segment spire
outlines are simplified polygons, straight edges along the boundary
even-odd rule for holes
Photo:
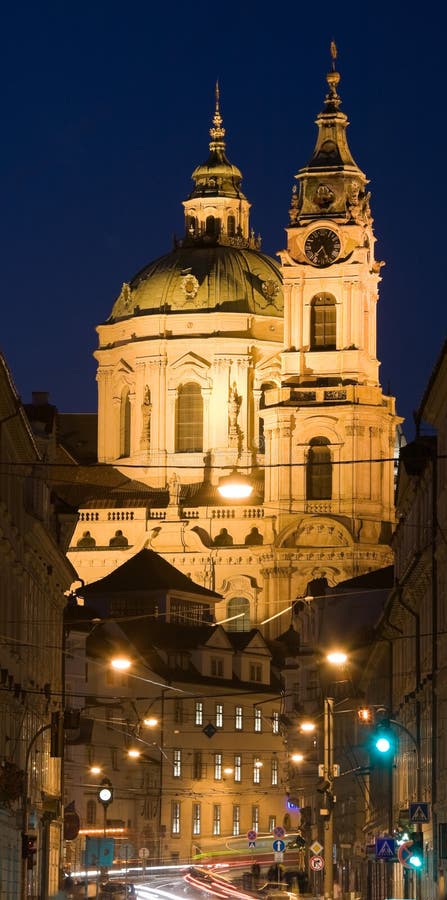
[[[346,130],[349,123],[346,114],[340,109],[341,99],[338,93],[340,75],[337,69],[338,52],[336,44],[333,39],[330,44],[331,65],[326,80],[328,87],[324,102],[324,107],[317,117],[318,134],[314,151],[307,165],[301,169],[296,177],[299,185],[299,192],[293,192],[291,208],[289,212],[291,225],[305,224],[313,219],[325,217],[343,220],[352,219],[366,223],[370,219],[369,204],[369,197],[364,190],[368,180],[354,161],[347,141]]]
[[[219,83],[217,79],[215,87],[215,111],[213,119],[213,125],[210,129],[210,135],[212,139],[209,146],[211,151],[218,149],[224,149],[225,147],[224,139],[225,135],[225,129],[223,126],[223,120],[220,111],[220,96]]]

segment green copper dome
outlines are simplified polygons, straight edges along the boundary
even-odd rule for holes
[[[283,309],[283,291],[279,268],[275,260],[254,249],[217,244],[211,246],[189,246],[181,247],[149,264],[128,284],[124,284],[120,294],[113,307],[109,322],[142,314],[178,312],[205,312],[213,311],[250,313],[258,315],[282,317]]]

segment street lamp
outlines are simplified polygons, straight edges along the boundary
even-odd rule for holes
[[[240,474],[237,469],[233,469],[233,471],[229,474],[220,478],[218,484],[218,493],[225,499],[231,500],[246,499],[252,494],[253,487],[248,478]]]

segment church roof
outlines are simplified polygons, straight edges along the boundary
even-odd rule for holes
[[[282,318],[283,310],[283,291],[279,267],[275,260],[257,250],[220,244],[214,241],[210,247],[200,243],[193,243],[175,249],[170,253],[155,260],[135,276],[126,290],[122,290],[113,307],[109,321],[150,313],[207,312],[213,311],[251,313]]]

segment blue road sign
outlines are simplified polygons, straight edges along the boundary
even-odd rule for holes
[[[285,843],[282,839],[278,839],[274,841],[272,845],[275,852],[284,852],[285,848]]]
[[[390,837],[383,837],[381,838],[377,838],[375,844],[375,855],[378,860],[396,860],[396,852],[395,839]]]
[[[87,835],[86,840],[85,857],[84,861],[86,866],[107,866],[112,864],[114,857],[114,838],[94,838]]]
[[[426,823],[430,821],[430,804],[427,802],[413,802],[409,804],[409,817],[411,822],[416,823]]]

